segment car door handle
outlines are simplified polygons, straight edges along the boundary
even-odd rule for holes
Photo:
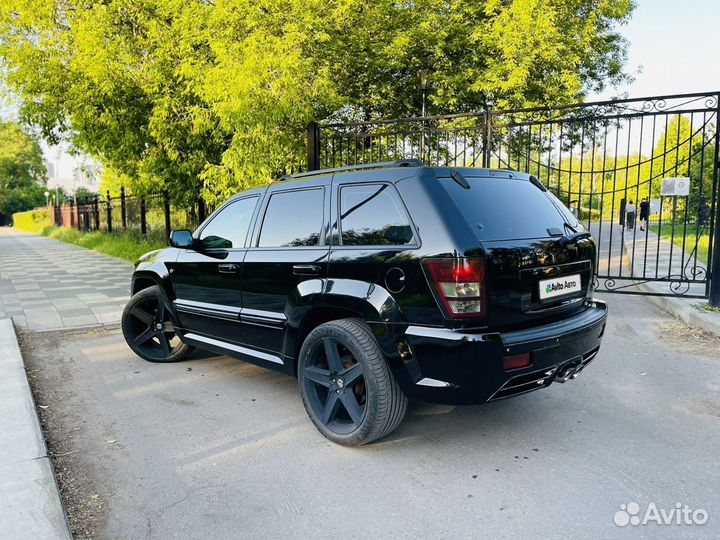
[[[218,267],[218,271],[221,273],[236,273],[240,270],[240,265],[231,263],[227,263],[229,264],[219,264]]]
[[[320,273],[320,266],[315,264],[297,264],[293,266],[293,274],[298,275],[316,275]]]

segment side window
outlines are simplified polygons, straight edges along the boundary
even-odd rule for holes
[[[341,229],[341,245],[363,245],[368,246],[401,245],[413,243],[413,231],[406,213],[398,194],[393,187],[387,184],[375,184],[373,185],[354,185],[342,187],[340,191],[341,207],[340,225]]]
[[[259,197],[251,197],[233,202],[225,207],[202,229],[199,238],[204,247],[210,249],[214,248],[227,249],[244,247],[247,233],[252,215]]]
[[[319,239],[323,218],[323,211],[324,189],[309,189],[300,191],[278,192],[271,195],[265,214],[257,247],[284,247],[315,246],[319,245]]]

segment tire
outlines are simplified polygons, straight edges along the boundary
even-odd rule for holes
[[[336,443],[350,446],[367,444],[387,435],[399,426],[407,410],[407,398],[398,385],[376,340],[368,326],[361,321],[353,319],[343,319],[322,324],[309,333],[302,346],[298,366],[298,382],[303,403],[310,418],[318,430],[327,438]]]
[[[152,286],[136,293],[125,306],[122,316],[121,324],[124,337],[128,345],[135,354],[148,361],[164,363],[180,361],[192,351],[192,347],[182,342],[175,332],[171,316],[166,309],[158,286]]]

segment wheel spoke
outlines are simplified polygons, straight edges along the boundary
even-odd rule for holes
[[[329,369],[332,372],[338,373],[342,371],[343,368],[338,350],[338,342],[331,338],[324,338],[323,341],[324,347]]]
[[[340,401],[336,393],[331,391],[328,395],[327,400],[324,406],[321,417],[321,422],[326,426],[333,418],[334,420],[336,414],[339,407]]]
[[[330,387],[330,372],[314,366],[309,366],[304,369],[304,377],[309,380],[325,387]]]
[[[359,425],[362,419],[363,413],[363,408],[359,404],[353,392],[346,391],[341,394],[341,400],[343,405],[347,411],[354,424]]]
[[[156,315],[156,321],[158,322],[162,322],[164,321],[165,309],[163,300],[160,297],[158,300],[158,305]]]
[[[358,364],[354,364],[349,368],[345,371],[341,375],[344,381],[346,387],[350,387],[354,385],[363,375],[362,365]]]
[[[131,310],[131,315],[132,315],[144,323],[149,326],[153,323],[154,319],[154,315],[141,308],[137,307]]]
[[[161,346],[166,357],[170,356],[170,343],[168,338],[164,333],[160,333],[158,337]]]
[[[152,328],[149,328],[137,336],[134,340],[134,345],[141,345],[145,343],[151,339],[155,335]]]

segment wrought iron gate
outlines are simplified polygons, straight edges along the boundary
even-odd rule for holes
[[[597,238],[599,247],[596,282],[596,290],[627,294],[678,295],[710,299],[713,305],[720,305],[720,282],[713,286],[712,275],[720,276],[720,255],[715,238],[718,234],[718,161],[720,93],[712,92],[546,107],[341,124],[311,125],[308,140],[308,166],[313,169],[413,158],[420,159],[429,165],[506,168],[533,174],[561,199]],[[681,195],[669,194],[673,186]]]

